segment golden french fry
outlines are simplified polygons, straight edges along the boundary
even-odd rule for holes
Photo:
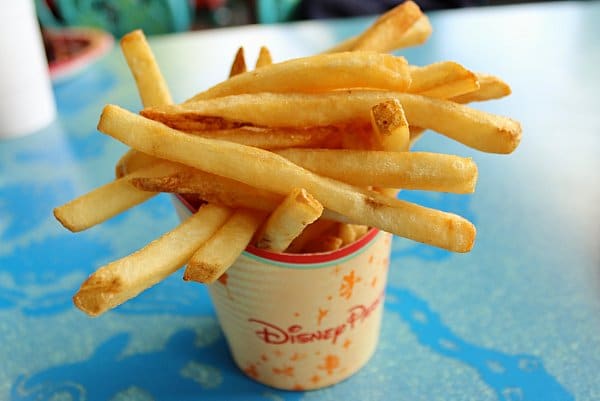
[[[138,175],[130,179],[131,184],[140,190],[154,192],[166,192],[193,195],[207,202],[234,208],[244,208],[272,212],[279,206],[284,199],[283,195],[261,189],[224,177],[176,163],[169,162],[170,166],[160,159],[165,169],[155,174]],[[344,222],[348,220],[334,211],[324,210],[323,215],[332,220]]]
[[[195,194],[199,196],[205,201],[233,208],[247,208],[270,212],[276,209],[282,201],[285,196],[257,188],[231,179],[186,166],[172,163],[178,167],[177,171],[172,174],[166,171],[160,176],[139,176],[131,179],[131,184],[137,188],[145,191],[178,193],[183,194]]]
[[[232,64],[230,71],[229,77],[232,77],[246,72],[247,70],[244,53],[244,49],[243,47],[239,47],[238,51],[237,51]]]
[[[134,149],[130,149],[120,158],[115,167],[115,174],[116,178],[120,178],[126,175],[158,163],[163,162],[163,160],[154,157],[143,153],[138,151]]]
[[[255,65],[255,69],[256,69],[267,66],[273,64],[272,58],[271,54],[269,50],[266,46],[261,46],[257,60]]]
[[[335,235],[327,235],[323,237],[316,239],[306,244],[303,250],[303,253],[318,253],[329,252],[334,251],[340,248],[343,244],[343,239]]]
[[[120,42],[122,51],[136,82],[143,106],[148,107],[152,106],[173,103],[165,80],[161,73],[153,53],[146,40],[145,36],[141,30],[136,30],[124,36],[123,36]]]
[[[320,238],[326,237],[326,233],[331,231],[335,228],[337,223],[331,220],[321,218],[306,227],[299,236],[296,237],[288,247],[285,252],[288,253],[301,253],[305,248],[307,244],[315,242]]]
[[[340,223],[338,226],[338,237],[342,239],[342,244],[345,245],[349,244],[355,241],[356,235],[354,228],[355,224],[348,224]]]
[[[385,30],[381,30],[381,39],[375,42],[374,49],[363,48],[364,51],[377,49],[381,52],[388,52],[417,45],[422,44],[428,39],[432,32],[432,28],[429,20],[427,16],[423,14],[402,34],[392,36],[387,34]],[[335,53],[349,51],[353,51],[360,36],[353,36],[341,42],[323,53]]]
[[[397,37],[393,43],[393,49],[388,50],[390,51],[415,46],[425,43],[432,33],[432,27],[428,18],[426,15],[422,15],[404,34]]]
[[[82,231],[98,224],[120,213],[153,197],[156,193],[143,191],[133,186],[129,181],[138,174],[149,176],[158,172],[163,173],[163,165],[151,165],[124,176],[114,181],[97,188],[54,209],[54,216],[64,227],[74,232]]]
[[[296,189],[291,192],[271,214],[260,231],[256,244],[257,247],[269,250],[273,252],[283,252],[290,244],[304,229],[307,225],[312,223],[320,217],[323,211],[323,206],[306,191],[303,189]]]
[[[238,143],[243,145],[266,149],[300,148],[311,147],[335,146],[335,141],[339,141],[341,137],[341,128],[334,126],[329,127],[303,128],[269,128],[251,127],[251,126],[219,130],[188,130],[179,128],[177,123],[172,124],[167,121],[166,125],[171,127],[191,134],[213,139],[218,139]]]
[[[476,73],[476,76],[479,83],[479,89],[469,93],[453,97],[449,100],[459,103],[467,103],[501,98],[511,94],[511,89],[509,85],[496,76],[480,73]]]
[[[386,100],[395,99],[400,101],[409,124],[433,130],[473,148],[489,153],[510,153],[519,145],[521,134],[521,126],[517,121],[446,100],[434,99],[419,95],[395,92],[354,90],[320,94],[287,94],[267,93],[239,95],[188,103],[183,105],[171,105],[155,107],[143,110],[140,114],[158,121],[180,119],[198,121],[202,121],[203,116],[217,117],[259,126],[286,127],[328,126],[352,122],[369,124],[371,107]]]
[[[403,91],[410,86],[410,76],[406,60],[402,57],[396,57],[391,55],[372,52],[347,52],[306,57],[269,65],[256,70],[236,75],[189,99],[186,103],[232,95],[266,92],[284,93],[289,92],[300,92],[315,93],[339,89],[358,88],[368,88]]]
[[[134,297],[144,290],[156,284],[181,267],[203,243],[209,239],[225,222],[231,213],[227,208],[213,205],[205,205],[196,213],[177,227],[134,253],[112,262],[100,268],[85,281],[73,299],[76,306],[83,311],[92,316],[97,316]]]
[[[349,39],[328,50],[326,53],[333,53],[345,51],[367,50],[380,52],[384,53],[404,47],[407,47],[422,43],[428,38],[431,32],[431,27],[427,18],[421,11],[416,3],[410,1],[406,1],[378,17],[371,26],[359,35]]]
[[[298,165],[317,174],[325,176],[357,186],[362,187],[372,186],[436,191],[458,193],[473,193],[476,184],[478,173],[477,167],[472,159],[452,155],[424,152],[394,152],[339,149],[283,149],[275,152]]]
[[[475,91],[479,90],[479,83],[476,74],[457,63],[449,61],[445,61],[427,65],[422,67],[414,66],[410,66],[411,82],[409,92],[439,99],[447,99]]]
[[[256,232],[266,217],[265,213],[252,210],[243,209],[239,209],[229,218],[221,228],[192,255],[187,264],[184,274],[184,280],[190,280],[202,283],[213,283],[229,268],[248,245]]]
[[[346,216],[355,223],[376,227],[394,234],[457,252],[466,252],[472,248],[475,236],[475,228],[470,222],[459,216],[390,198],[312,173],[271,152],[229,142],[191,136],[127,111],[117,106],[109,105],[104,108],[98,126],[99,130],[141,151],[157,157],[177,162],[215,174],[223,176],[276,193],[287,194],[295,188],[305,188],[326,208]]]
[[[376,150],[383,150],[401,152],[408,151],[410,138],[409,125],[406,119],[403,108],[397,99],[391,99],[378,104],[371,108],[371,119],[373,146],[372,148]]]

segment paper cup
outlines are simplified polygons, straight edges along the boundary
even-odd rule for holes
[[[0,51],[2,55],[2,63],[0,63],[0,138],[16,137],[31,133],[47,126],[54,120],[56,113],[55,105],[47,63],[43,47],[43,43],[35,12],[33,0],[20,0],[18,1],[0,1],[2,8],[2,22],[0,26]]]
[[[216,283],[208,287],[217,315],[235,362],[243,372],[254,380],[279,389],[296,390],[316,389],[334,384],[349,377],[367,363],[377,345],[383,308],[384,292],[388,270],[391,240],[390,234],[373,229],[356,242],[333,252],[313,254],[292,254],[274,253],[249,247]],[[174,204],[181,219],[191,216],[190,207],[181,198],[175,198]]]

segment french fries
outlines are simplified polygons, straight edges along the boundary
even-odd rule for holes
[[[474,243],[475,229],[471,223],[459,216],[392,199],[314,174],[271,152],[228,142],[187,135],[156,122],[131,113],[117,106],[109,105],[104,108],[98,127],[100,131],[143,152],[246,183],[270,191],[286,194],[295,188],[305,188],[324,206],[348,217],[355,222],[378,228],[408,238],[458,252],[468,252]],[[275,171],[279,173],[276,177],[271,173]]]
[[[510,86],[499,78],[490,74],[476,73],[477,80],[479,84],[479,89],[477,90],[453,97],[451,100],[457,103],[467,103],[501,98],[511,94],[511,90]]]
[[[136,30],[124,36],[123,36],[120,42],[123,53],[135,80],[144,107],[173,103],[165,80],[160,71],[158,65],[142,31]]]
[[[374,23],[358,36],[351,38],[328,50],[327,53],[333,53],[347,51],[367,50],[381,52],[386,52],[423,43],[431,35],[431,26],[426,16],[422,13],[417,4],[409,0],[392,9],[375,20]]]
[[[373,88],[391,90],[405,90],[410,84],[410,76],[405,58],[374,52],[347,52],[330,55],[320,55],[290,60],[285,62],[267,65],[257,70],[238,74],[207,90],[198,94],[186,102],[192,102],[232,95],[253,93],[270,92],[274,93],[301,92],[315,93],[346,88]]]
[[[395,151],[401,152],[408,151],[410,138],[409,126],[402,107],[397,99],[392,99],[375,105],[371,109],[372,143],[371,149]]]
[[[230,70],[229,77],[232,77],[246,72],[247,70],[244,53],[244,48],[240,47],[236,53],[235,57]]]
[[[294,163],[318,174],[361,187],[370,186],[425,190],[456,193],[474,193],[478,173],[476,165],[471,159],[452,155],[422,152],[397,152],[352,150],[308,149],[286,149],[275,152]]]
[[[446,61],[431,64],[422,67],[412,66],[410,68],[411,80],[410,93],[441,99],[447,99],[476,91],[480,88],[480,84],[477,75],[455,62]]]
[[[429,98],[424,96],[405,93],[381,91],[350,90],[345,92],[332,92],[321,94],[291,94],[269,93],[235,95],[177,105],[148,108],[142,111],[142,115],[157,121],[170,122],[180,120],[196,122],[202,121],[204,117],[212,118],[216,117],[258,126],[282,127],[328,126],[352,122],[358,124],[369,124],[371,107],[386,100],[397,99],[403,107],[407,120],[415,126],[431,129],[472,148],[491,153],[511,153],[519,145],[521,134],[521,127],[519,123],[511,119],[471,108],[451,101]]]
[[[184,280],[189,281],[194,281],[202,283],[212,283],[218,279],[234,262],[237,258],[248,245],[253,236],[265,218],[265,214],[260,212],[249,210],[240,209],[235,212],[219,230],[216,234],[201,246],[189,259],[184,274]]]
[[[324,207],[307,192],[303,189],[294,189],[271,214],[261,230],[256,242],[256,246],[274,252],[283,252],[290,244],[304,229],[307,225],[312,223],[321,216]]]
[[[255,69],[256,69],[273,64],[272,58],[271,54],[269,50],[266,46],[261,46],[257,60],[255,65]]]
[[[140,190],[129,183],[129,180],[137,174],[148,175],[158,171],[162,171],[162,166],[151,166],[128,175],[126,175],[112,182],[97,188],[61,206],[55,208],[53,212],[56,219],[66,228],[73,232],[78,232],[87,229],[107,220],[116,215],[153,197],[157,193],[152,193]]]
[[[104,108],[97,129],[132,147],[115,165],[115,180],[54,209],[55,217],[72,232],[87,229],[164,191],[201,206],[193,215],[171,231],[132,254],[101,267],[86,280],[74,297],[75,305],[93,317],[102,314],[156,284],[186,264],[183,279],[205,283],[216,282],[250,244],[274,252],[301,253],[331,252],[361,239],[371,227],[456,252],[468,252],[475,242],[475,226],[460,216],[395,199],[400,188],[467,194],[474,191],[479,173],[472,159],[451,155],[409,151],[411,146],[427,128],[473,148],[489,153],[511,153],[520,143],[521,127],[515,120],[470,108],[466,103],[500,98],[511,93],[509,85],[493,75],[472,72],[456,62],[444,61],[419,67],[409,65],[404,58],[384,53],[424,42],[432,32],[429,20],[413,1],[406,1],[375,20],[365,31],[322,54],[274,63],[268,48],[262,46],[253,71],[248,71],[243,46],[238,49],[226,80],[200,92],[182,104],[173,104],[165,81],[141,30],[124,36],[120,45],[137,85],[144,109],[137,115],[111,104]]]
[[[307,246],[315,248],[311,245],[326,237],[326,233],[332,231],[336,226],[337,222],[327,219],[320,219],[305,228],[291,243],[286,250],[287,253],[300,253],[305,252]]]
[[[144,290],[159,282],[180,268],[189,259],[199,246],[210,238],[225,222],[231,213],[229,209],[211,205],[204,205],[194,215],[174,229],[146,246],[130,255],[101,267],[85,281],[73,299],[76,306],[83,311],[92,316],[96,316],[134,297]]]

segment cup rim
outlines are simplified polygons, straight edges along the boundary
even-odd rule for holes
[[[313,267],[321,267],[328,265],[339,263],[351,256],[361,252],[367,248],[379,234],[380,230],[376,228],[372,228],[358,240],[345,246],[333,251],[316,253],[301,253],[303,254],[273,252],[258,248],[249,244],[243,253],[253,259],[263,260],[277,265],[289,267],[293,265],[316,265]],[[176,199],[189,211],[194,214],[197,210],[186,199],[179,194],[173,194]]]

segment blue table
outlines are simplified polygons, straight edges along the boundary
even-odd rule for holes
[[[600,399],[600,104],[600,54],[600,2],[573,2],[436,12],[429,15],[435,32],[426,45],[403,52],[413,65],[448,59],[456,60],[477,71],[496,73],[513,85],[512,97],[476,106],[521,120],[525,131],[520,149],[508,157],[475,152],[433,133],[427,133],[417,148],[474,157],[479,167],[479,186],[473,196],[402,192],[407,199],[462,214],[478,225],[478,239],[472,252],[461,256],[395,238],[380,346],[370,363],[357,375],[339,385],[316,392],[296,393],[277,391],[252,382],[236,370],[228,354],[205,289],[174,276],[121,307],[93,320],[71,306],[71,296],[85,277],[100,265],[129,253],[178,224],[168,196],[161,196],[84,233],[70,234],[52,218],[52,208],[113,178],[113,166],[126,147],[94,130],[102,106],[109,101],[137,111],[140,107],[134,84],[118,49],[73,79],[54,86],[60,117],[50,128],[25,138],[0,143],[0,400],[313,400],[524,400],[555,401]],[[269,45],[276,60],[314,53],[367,26],[371,19],[351,20],[240,28],[152,38],[151,43],[176,100],[181,100],[225,77],[237,46],[244,44],[251,61],[262,43]]]

